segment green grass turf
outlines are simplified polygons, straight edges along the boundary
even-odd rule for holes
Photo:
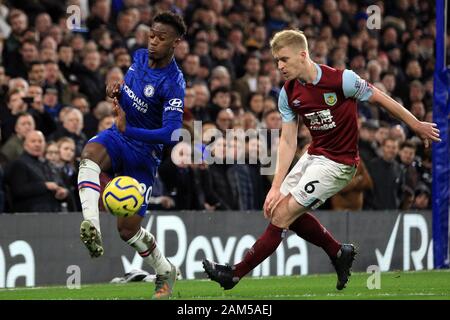
[[[335,274],[326,274],[303,276],[269,277],[259,278],[244,278],[234,289],[227,291],[222,290],[217,283],[207,280],[181,280],[177,281],[174,291],[173,299],[217,300],[244,299],[294,300],[301,299],[428,299],[450,299],[450,271],[393,272],[381,273],[381,290],[369,290],[366,285],[369,274],[363,273],[357,273],[353,274],[347,288],[340,292],[335,289],[336,278]],[[154,283],[128,283],[126,284],[106,284],[82,285],[80,289],[74,289],[70,290],[65,287],[48,287],[0,289],[0,300],[7,299],[83,299],[150,299],[154,288]]]

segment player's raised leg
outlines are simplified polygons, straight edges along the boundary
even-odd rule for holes
[[[156,273],[155,290],[153,297],[155,299],[166,299],[171,296],[176,279],[177,274],[176,267],[170,263],[166,257],[161,252],[158,247],[154,236],[150,232],[140,226],[144,215],[137,214],[133,216],[125,218],[118,218],[117,225],[120,236],[125,242],[136,250],[146,263],[154,269]],[[146,204],[143,209],[145,215]]]
[[[80,237],[92,257],[98,257],[102,255],[104,251],[101,238],[98,203],[100,196],[100,181],[99,176],[102,170],[108,170],[111,166],[111,161],[106,149],[102,144],[96,143],[88,143],[84,148],[82,154],[82,159],[79,166],[78,185],[80,199],[82,206],[82,211],[84,219],[81,224],[80,229]]]

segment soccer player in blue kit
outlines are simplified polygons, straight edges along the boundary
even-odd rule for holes
[[[176,269],[160,251],[153,235],[140,226],[145,215],[155,175],[161,160],[163,145],[171,143],[172,133],[182,126],[183,109],[185,90],[185,82],[183,76],[174,59],[174,49],[186,32],[186,26],[181,16],[170,12],[163,12],[154,17],[149,35],[148,50],[140,49],[135,52],[133,62],[127,72],[123,83],[108,83],[106,89],[107,95],[114,99],[114,110],[117,115],[115,125],[89,140],[83,150],[79,169],[78,186],[84,220],[80,227],[80,237],[92,257],[100,257],[104,252],[101,238],[98,203],[100,195],[100,185],[99,176],[102,171],[112,171],[118,175],[129,175],[145,186],[145,201],[138,213],[133,216],[125,218],[118,217],[117,225],[120,237],[143,257],[144,261],[156,271],[155,292],[152,298],[161,299],[170,297],[176,278]]]

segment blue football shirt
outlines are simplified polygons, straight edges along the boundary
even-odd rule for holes
[[[147,49],[140,49],[135,52],[132,65],[129,68],[125,76],[124,83],[121,87],[119,103],[126,114],[126,127],[125,136],[140,141],[152,144],[160,144],[169,143],[172,132],[176,129],[180,128],[182,124],[184,105],[185,88],[186,86],[182,72],[178,67],[174,58],[166,67],[160,68],[150,68],[148,65],[148,53]]]

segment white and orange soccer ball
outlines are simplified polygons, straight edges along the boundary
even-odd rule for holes
[[[137,180],[128,176],[117,176],[107,184],[104,190],[102,198],[105,208],[112,214],[119,217],[128,217],[137,213],[143,204],[144,200],[143,188]]]

